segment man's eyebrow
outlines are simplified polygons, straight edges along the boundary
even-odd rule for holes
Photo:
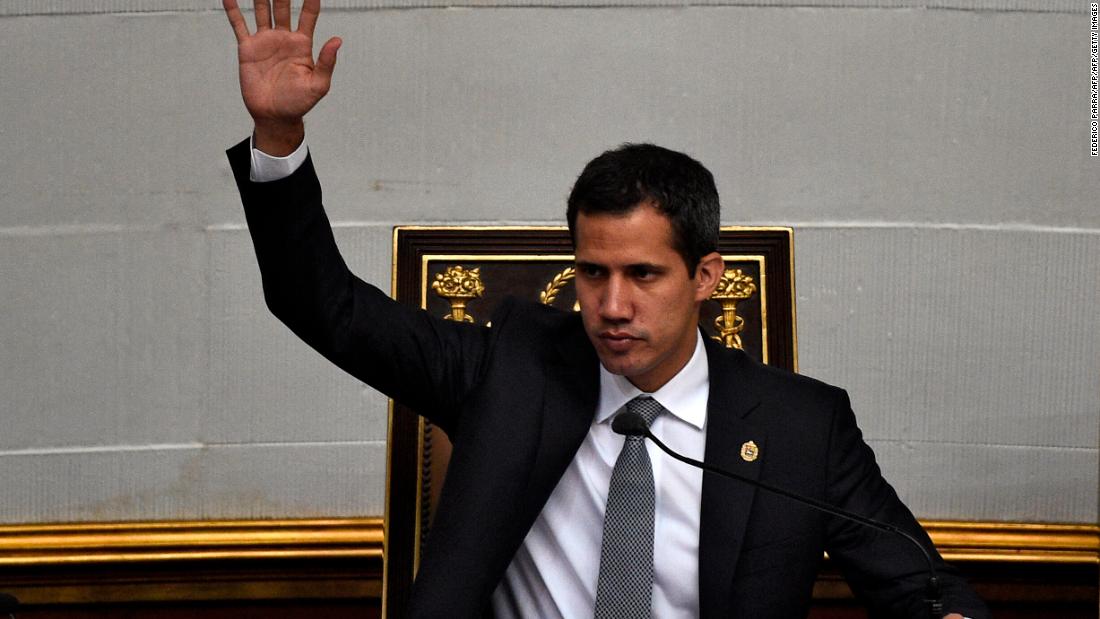
[[[644,269],[652,271],[661,272],[668,270],[666,266],[650,263],[643,262],[641,263],[636,263],[628,265],[627,266],[628,269]]]
[[[645,262],[626,264],[624,269],[633,271],[638,270],[646,270],[656,272],[664,272],[668,270],[668,266]],[[574,260],[575,265],[582,268],[589,267],[604,269],[609,268],[604,264],[588,260]]]

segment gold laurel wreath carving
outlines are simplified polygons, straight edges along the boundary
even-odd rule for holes
[[[551,305],[556,299],[559,293],[570,280],[574,279],[575,275],[575,267],[568,267],[563,270],[554,276],[552,280],[545,286],[544,290],[539,292],[539,299],[542,304],[547,305]]]

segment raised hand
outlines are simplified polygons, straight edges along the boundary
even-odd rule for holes
[[[270,0],[255,0],[256,32],[251,35],[236,0],[223,0],[223,6],[238,42],[240,86],[245,105],[256,124],[256,147],[272,155],[286,155],[293,151],[305,136],[302,119],[329,90],[337,53],[342,41],[337,36],[330,39],[322,46],[315,64],[312,55],[313,33],[320,10],[320,0],[304,0],[296,31],[291,29],[290,0],[274,0],[273,22]]]

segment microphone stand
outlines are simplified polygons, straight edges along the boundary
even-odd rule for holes
[[[640,436],[650,439],[663,451],[674,459],[718,475],[740,481],[787,498],[830,515],[846,519],[882,531],[899,535],[917,547],[927,562],[929,575],[924,594],[924,601],[928,606],[930,619],[943,619],[943,610],[941,588],[933,560],[925,547],[911,535],[896,526],[857,514],[809,497],[805,497],[761,481],[749,478],[679,454],[667,446],[653,434],[639,414],[624,411],[615,417],[611,428],[617,433],[629,436]]]

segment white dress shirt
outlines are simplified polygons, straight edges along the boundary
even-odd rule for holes
[[[254,135],[250,140],[251,163],[250,168],[250,180],[254,182],[268,182],[281,179],[289,176],[303,164],[308,154],[308,148],[303,141],[293,153],[284,157],[278,157],[266,154],[255,148]]]
[[[611,374],[601,366],[599,403],[590,430],[513,559],[492,598],[494,612],[499,618],[591,618],[595,602],[605,509],[611,474],[625,438],[611,431],[611,419],[628,401],[643,393],[623,377]],[[699,615],[699,573],[698,556],[702,471],[670,458],[651,442],[646,441],[655,483],[654,563],[653,616],[663,618],[693,618]],[[657,418],[650,429],[674,450],[694,459],[704,460],[706,409],[709,392],[709,371],[701,334],[692,358],[680,372],[651,396],[668,411]]]

